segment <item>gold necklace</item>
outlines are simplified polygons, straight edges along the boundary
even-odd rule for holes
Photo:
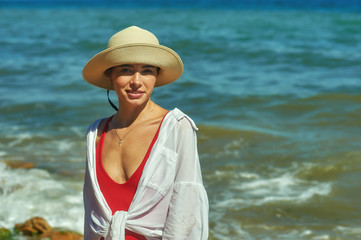
[[[114,126],[114,128],[116,135],[117,136],[119,140],[118,145],[119,146],[121,145],[123,141],[130,132],[138,125],[143,121],[143,117],[134,127],[132,127],[121,139],[117,132],[117,130]]]
[[[132,127],[122,138],[118,135],[117,130],[114,126],[115,133],[119,140],[118,145],[119,146],[121,145],[123,141],[130,132],[144,120],[146,115],[144,115],[139,122]],[[153,111],[153,107],[150,111],[151,112]]]

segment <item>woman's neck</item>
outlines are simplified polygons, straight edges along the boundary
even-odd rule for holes
[[[114,124],[118,127],[120,128],[127,127],[131,125],[137,121],[139,121],[142,119],[153,110],[155,104],[149,99],[144,105],[140,106],[132,107],[134,106],[123,106],[119,105],[119,109],[117,113],[115,115],[113,119],[115,120]]]

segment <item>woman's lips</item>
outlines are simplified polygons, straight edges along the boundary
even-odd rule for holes
[[[137,99],[142,97],[144,93],[144,91],[140,91],[138,90],[136,91],[128,90],[126,91],[128,95],[131,99]]]

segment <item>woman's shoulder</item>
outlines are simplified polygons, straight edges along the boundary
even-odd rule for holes
[[[94,132],[98,130],[99,129],[103,129],[104,126],[108,117],[104,117],[106,118],[101,118],[96,120],[92,123],[89,125],[87,133],[88,132]]]
[[[195,123],[192,119],[191,117],[190,117],[179,109],[178,108],[174,108],[174,109],[170,111],[170,114],[173,119],[177,121],[178,125],[182,128],[193,128],[194,130],[198,130],[198,129]]]

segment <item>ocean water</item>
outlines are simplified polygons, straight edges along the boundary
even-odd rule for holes
[[[137,25],[155,33],[163,44],[176,50],[183,59],[185,70],[181,79],[170,85],[155,89],[153,100],[168,109],[179,108],[195,120],[199,128],[198,143],[204,181],[210,199],[210,239],[285,239],[296,240],[361,239],[361,30],[361,16],[358,11],[332,10],[222,9],[112,8],[104,7],[62,7],[0,8],[0,227],[10,227],[33,216],[43,216],[52,226],[63,227],[82,232],[83,222],[82,189],[85,158],[85,135],[87,127],[95,119],[113,114],[113,110],[107,103],[105,91],[92,87],[82,79],[81,71],[86,62],[94,55],[105,48],[109,37],[117,31],[131,25]],[[28,170],[7,168],[4,161],[24,161],[36,164],[35,168]]]

